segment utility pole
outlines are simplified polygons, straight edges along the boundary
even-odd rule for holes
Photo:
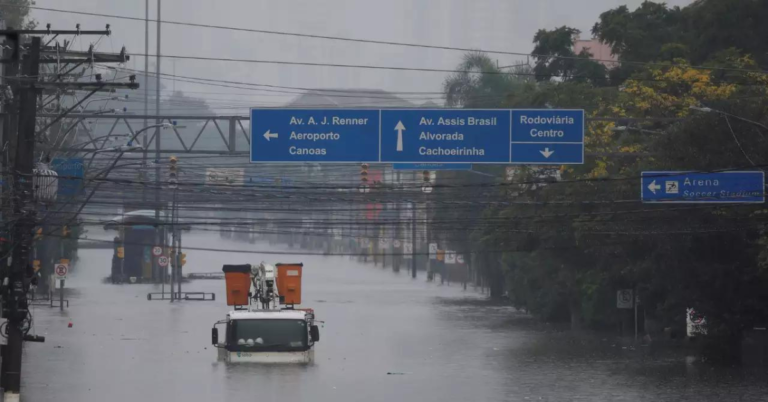
[[[416,243],[417,245],[416,236],[416,203],[413,201],[411,201],[411,266],[412,278],[415,279],[417,275],[416,252]]]
[[[154,134],[155,152],[155,221],[160,222],[160,176],[161,172],[159,161],[160,163],[161,142],[159,124],[160,126],[160,83],[161,61],[160,57],[161,53],[161,0],[157,0],[157,24],[156,63],[156,86],[155,90],[156,94],[155,107],[156,119],[155,123],[157,127]],[[165,247],[165,237],[164,232],[160,228],[156,228],[156,242],[155,246]],[[164,283],[167,270],[162,270],[164,271],[161,278],[162,282]],[[153,259],[153,263],[158,271],[161,269]]]
[[[12,260],[9,275],[8,303],[6,316],[8,336],[7,352],[4,357],[8,359],[7,370],[4,374],[6,393],[19,395],[21,386],[22,346],[24,339],[22,326],[28,315],[27,287],[25,283],[26,269],[29,262],[29,254],[32,242],[32,233],[35,226],[33,188],[33,173],[35,138],[35,126],[37,106],[37,90],[34,84],[38,79],[41,41],[40,37],[33,37],[28,55],[23,64],[22,73],[27,82],[19,91],[18,114],[19,112],[15,164],[13,175],[13,192],[18,201],[13,204],[14,215],[17,219],[12,238],[13,243]]]
[[[400,244],[400,250],[396,250],[395,245],[395,241],[400,242],[401,232],[401,204],[398,196],[394,201],[396,219],[391,226],[392,232],[390,240],[390,247],[392,258],[393,272],[400,272],[400,265],[403,244]],[[399,187],[401,183],[400,171],[397,171],[395,180],[396,182],[395,186]]]
[[[149,0],[145,0],[145,29],[144,74],[144,82],[148,84],[149,80],[148,72],[149,68]],[[146,130],[142,136],[143,155],[141,176],[143,180],[146,180],[148,175],[147,165],[148,147],[148,140]],[[148,85],[147,86],[144,91],[144,116],[148,115],[149,89]],[[142,201],[146,201],[146,190],[142,189]],[[144,127],[148,127],[148,119],[145,116],[144,120]]]

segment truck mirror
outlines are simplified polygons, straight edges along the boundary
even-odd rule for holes
[[[212,327],[212,345],[217,346],[218,344],[218,329],[214,327],[213,329]]]
[[[310,335],[313,342],[319,342],[320,338],[319,326],[315,325],[311,325],[310,328]]]

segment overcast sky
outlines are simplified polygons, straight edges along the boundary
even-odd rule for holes
[[[633,10],[642,0],[272,0],[162,0],[162,19],[238,27],[435,45],[529,53],[532,48],[532,37],[537,30],[566,25],[581,29],[585,38],[602,12],[626,3]],[[210,57],[452,69],[460,62],[461,52],[366,44],[168,25],[163,25],[161,50],[163,54]],[[375,88],[398,92],[408,91],[439,92],[446,73],[271,65],[263,64],[177,60],[174,69],[178,75],[287,86],[321,88]],[[98,50],[118,52],[123,44],[131,53],[144,53],[144,22],[33,10],[33,16],[42,24],[51,23],[54,28],[67,29],[80,22],[83,29],[100,29],[107,23],[111,24],[113,35],[100,41]],[[176,82],[175,87],[197,96],[204,96],[220,112],[236,107],[277,105],[290,101],[294,94],[256,92]],[[37,6],[144,18],[146,0],[37,0]],[[503,65],[519,62],[519,57],[493,55]],[[163,59],[161,65],[163,73],[172,73],[175,65],[170,59]],[[150,54],[155,52],[156,28],[150,24]],[[134,57],[127,67],[143,69],[143,57]],[[150,0],[150,18],[157,17],[157,0]],[[226,92],[253,93],[234,100]],[[685,6],[691,0],[670,0],[667,4]],[[86,47],[93,38],[81,37],[79,46]],[[439,95],[419,95],[420,102]],[[174,85],[169,79],[163,82],[170,88]]]

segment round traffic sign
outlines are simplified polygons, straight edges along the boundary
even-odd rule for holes
[[[689,313],[689,318],[692,323],[698,325],[702,324],[704,320],[704,316],[701,315],[697,313],[694,309],[690,309]]]
[[[56,276],[61,277],[66,277],[68,270],[68,266],[63,264],[60,264],[56,265],[55,270]]]
[[[159,257],[161,254],[162,256],[162,251],[163,251],[161,247],[158,246],[154,246],[152,250],[152,254],[157,257]]]
[[[157,261],[159,266],[163,267],[167,267],[168,265],[168,257],[164,256],[160,256]]]

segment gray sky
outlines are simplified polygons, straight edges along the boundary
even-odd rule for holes
[[[530,53],[534,33],[541,28],[551,29],[563,25],[579,28],[585,37],[602,12],[626,3],[633,10],[643,0],[385,0],[162,0],[162,19],[237,27],[460,47]],[[461,52],[354,43],[165,25],[162,30],[162,52],[166,54],[212,57],[453,69],[461,59]],[[322,88],[377,88],[398,92],[408,91],[439,92],[446,73],[411,72],[322,67],[282,66],[262,64],[177,60],[174,71],[179,75],[288,86]],[[144,22],[132,21],[33,10],[33,15],[41,24],[51,23],[54,28],[66,29],[80,22],[83,29],[98,29],[110,22],[113,35],[100,41],[98,50],[117,52],[123,44],[133,53],[144,53]],[[280,105],[291,99],[293,94],[259,92],[176,82],[176,88],[197,96],[205,97],[220,114],[229,111],[244,112],[248,106]],[[37,6],[144,18],[145,0],[37,0]],[[519,62],[520,57],[495,56],[502,65]],[[150,54],[155,52],[156,28],[150,24]],[[162,59],[163,73],[173,73],[174,65],[170,59]],[[127,67],[143,69],[143,57],[134,57]],[[440,96],[425,94],[412,96],[420,103]],[[150,19],[157,16],[157,0],[150,0]],[[670,0],[667,4],[685,6],[691,0]],[[77,44],[85,48],[92,38],[82,37]],[[168,88],[174,87],[170,79],[164,82]],[[222,93],[250,94],[234,97]]]

